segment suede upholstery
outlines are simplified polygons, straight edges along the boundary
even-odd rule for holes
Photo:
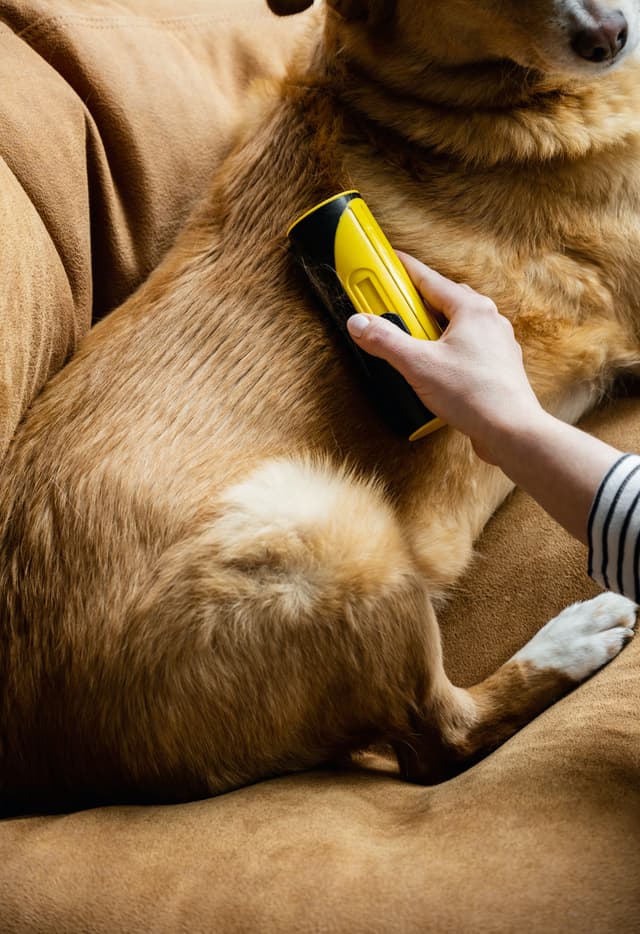
[[[424,788],[401,783],[388,762],[371,754],[349,769],[288,776],[213,799],[175,807],[108,808],[67,815],[8,819],[0,822],[0,931],[7,934],[124,934],[130,932],[416,932],[494,934],[631,934],[640,930],[640,640],[636,640],[607,668],[533,722],[498,751],[465,774],[438,787]],[[222,155],[240,103],[252,79],[279,69],[301,20],[277,21],[258,0],[185,0],[180,5],[162,0],[0,0],[0,204],[2,227],[0,310],[4,342],[0,375],[0,442],[4,447],[29,400],[70,355],[93,318],[105,314],[132,290],[163,254]],[[495,517],[479,543],[477,558],[441,616],[447,666],[454,682],[471,684],[495,668],[566,604],[598,592],[585,575],[586,551],[560,530],[531,500],[518,491]],[[586,426],[621,448],[640,450],[640,406],[628,397],[591,416]]]

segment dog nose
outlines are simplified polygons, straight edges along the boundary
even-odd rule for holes
[[[627,42],[628,32],[627,20],[621,11],[613,11],[596,23],[593,28],[582,29],[575,34],[571,41],[571,47],[576,54],[585,60],[596,63],[605,62],[613,62]]]

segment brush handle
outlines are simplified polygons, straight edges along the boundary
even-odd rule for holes
[[[429,316],[417,291],[385,236],[358,192],[349,191],[329,199],[307,212],[291,225],[288,234],[294,253],[317,295],[343,335],[356,359],[368,394],[391,428],[413,442],[442,426],[443,422],[427,409],[403,377],[387,362],[364,353],[355,345],[348,333],[346,322],[356,312],[375,314],[386,318],[416,338],[436,340],[440,335],[441,329]]]

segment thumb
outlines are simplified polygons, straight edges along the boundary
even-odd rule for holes
[[[359,348],[377,357],[384,359],[398,370],[406,378],[408,373],[415,368],[416,343],[428,345],[428,341],[417,341],[396,325],[376,315],[370,314],[355,314],[347,320],[347,327],[350,335]]]

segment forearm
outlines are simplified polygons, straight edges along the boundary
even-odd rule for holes
[[[590,510],[600,483],[614,463],[622,456],[620,451],[540,410],[537,414],[516,427],[494,427],[490,446],[494,462],[519,486],[528,492],[554,518],[579,540],[587,544],[587,527]]]

